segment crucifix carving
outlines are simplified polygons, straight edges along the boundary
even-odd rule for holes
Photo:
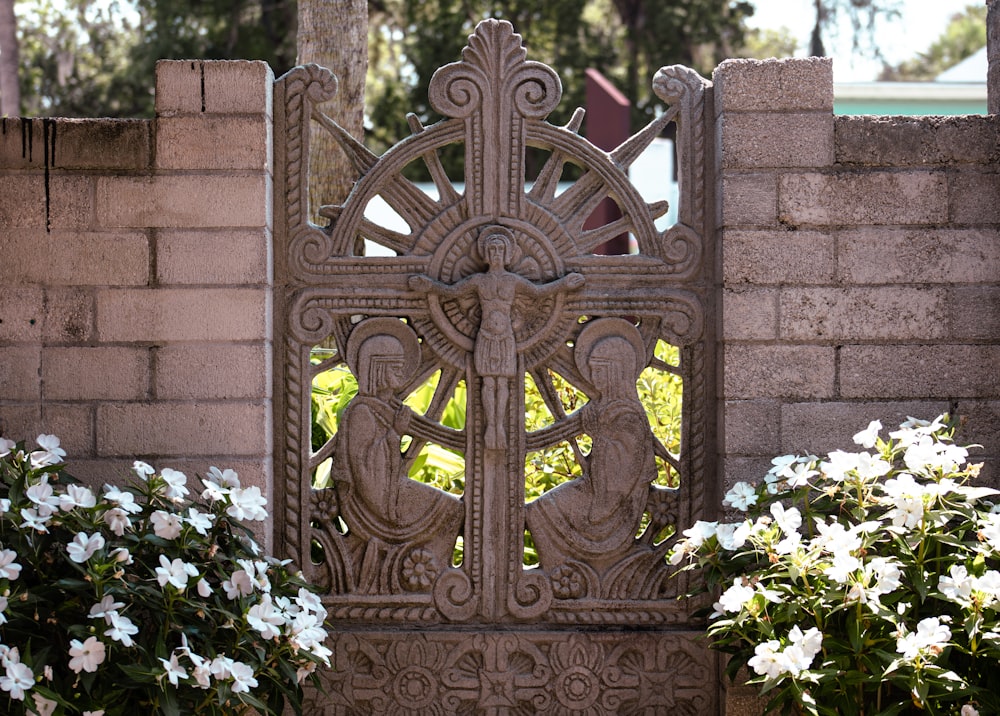
[[[506,21],[486,20],[477,27],[459,61],[439,69],[430,85],[430,105],[445,118],[427,126],[410,116],[411,135],[380,157],[370,153],[321,112],[318,105],[337,88],[331,74],[317,67],[298,67],[278,82],[276,121],[287,137],[275,150],[285,173],[275,180],[285,211],[280,229],[284,355],[281,390],[284,551],[327,588],[330,613],[355,634],[344,641],[337,677],[350,681],[351,694],[383,678],[357,702],[374,711],[434,703],[448,690],[460,711],[498,713],[556,703],[582,713],[612,688],[609,673],[632,673],[621,660],[645,664],[635,670],[638,694],[653,674],[669,680],[685,671],[653,640],[641,656],[628,656],[627,637],[570,640],[540,632],[503,635],[504,627],[543,629],[599,624],[677,625],[688,621],[692,604],[678,604],[663,560],[672,527],[701,510],[707,398],[704,303],[711,286],[704,280],[705,178],[694,162],[683,162],[679,222],[661,232],[653,221],[667,211],[666,202],[646,203],[628,181],[627,168],[670,122],[678,123],[682,158],[704,150],[704,80],[685,68],[663,68],[653,86],[670,108],[612,152],[601,151],[580,136],[581,110],[563,128],[545,121],[560,101],[560,80],[552,69],[528,59],[520,38]],[[321,207],[324,228],[307,221],[305,172],[310,122],[335,136],[358,172],[355,188],[342,205]],[[652,374],[671,374],[683,381],[685,419],[679,454],[654,433],[636,381]],[[335,437],[315,449],[310,444],[310,384],[327,369],[349,370],[358,387],[339,415]],[[531,502],[525,500],[525,460],[565,445],[576,472]],[[465,462],[459,488],[449,492],[411,477],[428,445],[441,447]],[[534,384],[548,417],[545,427],[529,429],[525,414],[525,384]],[[465,147],[464,182],[452,182],[438,153],[450,144]],[[401,230],[379,225],[365,213],[375,198],[386,201],[407,226]],[[598,256],[593,250],[622,233],[632,234],[638,255]],[[610,196],[622,217],[597,228],[584,228],[595,208]],[[433,180],[434,192],[424,192],[403,175],[410,163],[421,163]],[[380,628],[435,627],[437,636],[405,641]],[[538,176],[526,177],[525,155],[530,146],[544,157]],[[444,412],[461,399],[463,424],[445,425]],[[447,628],[472,626],[483,635],[475,642]],[[483,665],[473,678],[458,669],[461,658]],[[410,408],[417,390],[433,392],[425,408]],[[711,669],[691,652],[698,682]],[[674,345],[680,362],[670,364],[659,352]],[[316,471],[329,464],[329,482],[314,483]],[[357,246],[381,246],[381,256],[366,256]],[[504,677],[518,663],[532,676]],[[528,565],[528,543],[537,551],[537,565]],[[319,344],[331,347],[321,360],[312,351]],[[582,408],[561,397],[569,390]]]

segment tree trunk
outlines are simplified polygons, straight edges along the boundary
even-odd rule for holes
[[[334,98],[320,109],[359,141],[363,140],[364,99],[367,68],[368,10],[366,0],[298,0],[297,64],[315,63],[332,70],[339,80],[339,89]],[[310,135],[310,175],[309,179],[310,213],[315,221],[320,205],[339,204],[344,201],[356,176],[344,153],[325,130],[313,124]]]
[[[16,32],[16,21],[14,13],[14,0],[0,0],[0,116],[20,116],[20,95],[18,79],[19,57],[19,50]]]

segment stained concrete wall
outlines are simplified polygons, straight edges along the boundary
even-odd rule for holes
[[[96,483],[120,478],[135,457],[193,474],[214,465],[236,468],[247,482],[271,488],[271,181],[271,69],[262,62],[161,62],[157,68],[155,121],[0,119],[0,426],[5,437],[31,439],[42,431],[59,434],[77,476]]]

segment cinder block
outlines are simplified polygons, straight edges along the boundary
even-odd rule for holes
[[[727,341],[738,340],[772,340],[777,337],[778,313],[778,291],[774,289],[762,289],[738,288],[724,291],[722,299],[723,339]]]
[[[156,245],[158,282],[162,285],[179,284],[238,285],[261,285],[267,283],[272,273],[271,248],[271,236],[265,229],[200,231],[164,229],[158,232]]]
[[[969,398],[992,399],[1000,395],[1000,345],[847,345],[842,347],[840,354],[840,379],[841,395],[845,398],[875,399],[910,398],[930,399],[939,398]]]
[[[70,467],[69,472],[76,477],[75,466],[77,459],[85,459],[93,455],[94,447],[94,416],[95,408],[93,404],[65,403],[55,403],[45,402],[42,407],[41,430],[48,434],[53,434],[59,437],[61,446],[67,453],[65,460]]]
[[[157,116],[173,116],[179,114],[195,114],[204,112],[203,60],[160,60],[156,62],[155,75],[155,112]]]
[[[163,117],[156,121],[156,166],[161,169],[223,169],[265,171],[269,169],[269,140],[270,125],[263,116],[223,116],[204,114],[197,116]]]
[[[995,164],[998,160],[998,125],[992,117],[975,116],[938,117],[934,116],[881,117],[869,116],[839,116],[835,118],[836,160],[840,164],[860,166],[926,166],[952,163]]]
[[[99,340],[106,342],[139,342],[160,343],[175,341],[262,341],[270,340],[270,313],[265,290],[229,288],[203,288],[199,289],[115,289],[99,290],[97,294],[97,328]]]
[[[717,123],[721,138],[721,164],[724,169],[752,169],[785,167],[802,168],[831,166],[834,160],[833,115],[829,113],[805,112],[782,114],[761,112],[757,113],[733,113],[723,114]]]
[[[955,442],[961,445],[975,444],[983,447],[970,450],[969,462],[974,463],[981,461],[985,457],[1000,457],[1000,401],[992,400],[963,400],[957,402],[955,413],[962,421],[961,426],[956,433]]]
[[[949,324],[949,336],[955,340],[966,339],[978,340],[987,339],[997,343],[1000,338],[1000,286],[986,286],[952,287],[948,304],[950,313]]]
[[[262,114],[269,117],[272,112],[272,98],[274,78],[272,70],[266,62],[240,60],[236,61],[204,61],[204,71],[205,111],[217,113],[241,113]]]
[[[963,283],[994,282],[1000,274],[1000,233],[994,228],[950,229],[918,229],[861,228],[842,232],[838,239],[839,279],[846,283]]]
[[[947,223],[948,217],[947,183],[943,173],[919,171],[897,172],[878,171],[874,172],[847,172],[831,175],[814,173],[784,174],[779,181],[779,220],[790,225],[878,225]]]
[[[40,174],[20,174],[0,176],[0,229],[25,228],[46,228],[46,209],[44,180]]]
[[[45,314],[43,289],[36,287],[14,287],[0,291],[0,341],[21,342],[40,342]]]
[[[826,340],[843,341],[888,340],[904,340],[918,335],[921,339],[946,338],[948,333],[948,294],[945,288],[926,288],[883,286],[874,288],[789,288],[781,290],[779,332],[781,338],[794,341]]]
[[[73,169],[98,170],[103,169],[126,170],[140,170],[150,167],[151,120],[135,119],[57,119],[48,130],[55,138],[51,166],[61,169]]]
[[[42,364],[43,392],[45,400],[140,400],[148,397],[150,385],[150,350],[146,348],[116,346],[76,347],[47,347],[44,352]]]
[[[243,345],[218,343],[198,345],[181,344],[164,346],[156,352],[156,397],[162,400],[232,399],[246,398],[261,400],[271,397],[270,344]]]
[[[249,176],[227,174],[223,175],[194,175],[143,177],[99,177],[97,187],[97,220],[99,225],[109,227],[268,227],[270,220],[270,181],[263,175]]]
[[[23,440],[31,442],[33,447],[35,437],[45,431],[41,430],[41,403],[37,401],[32,403],[12,404],[0,404],[0,436],[19,442]]]
[[[97,411],[97,452],[100,457],[126,456],[142,458],[153,456],[232,456],[243,457],[260,456],[268,447],[268,425],[270,406],[264,403],[238,402],[205,402],[195,403],[107,403],[99,405]]]
[[[94,329],[95,299],[92,289],[64,288],[46,288],[44,295],[45,312],[42,331],[43,340],[50,343],[83,343],[92,340]]]
[[[714,93],[717,112],[742,111],[804,111],[813,110],[833,112],[833,78],[832,59],[814,57],[802,59],[770,59],[766,60],[726,59],[713,72]]]
[[[769,231],[747,231],[725,230],[722,241],[723,273],[726,285],[747,283],[760,285],[791,284],[815,284],[832,282],[836,272],[835,236],[829,232],[773,230]]]
[[[89,228],[93,225],[94,209],[94,180],[92,176],[67,175],[53,174],[49,180],[49,200],[47,210],[47,225],[52,229],[66,228],[75,229]]]
[[[65,230],[23,229],[7,231],[0,269],[0,284],[80,285],[146,285],[149,277],[149,245],[145,233],[136,231],[81,232]]]
[[[833,397],[835,380],[835,352],[833,347],[791,345],[730,344],[725,346],[723,374],[724,396],[726,400],[768,398],[818,399]]]
[[[54,121],[49,119],[10,117],[2,117],[0,121],[0,170],[13,169],[28,169],[44,167],[45,153],[43,123]]]
[[[777,456],[759,457],[752,457],[730,456],[723,457],[722,464],[723,483],[721,494],[725,494],[737,482],[746,482],[752,484],[759,484],[772,466],[771,460]],[[729,521],[741,520],[746,515],[734,510],[729,510],[720,515],[720,520]],[[722,511],[721,499],[719,504],[709,506]]]
[[[0,401],[13,401],[27,402],[39,400],[41,395],[40,384],[41,346],[36,344],[20,346],[0,346]]]
[[[723,419],[724,423],[723,452],[728,455],[759,455],[776,456],[781,448],[779,437],[781,407],[779,401],[766,399],[729,401],[723,403]]]
[[[938,400],[926,402],[852,402],[796,403],[786,404],[781,407],[781,452],[786,453],[825,455],[834,450],[859,451],[865,449],[853,442],[853,435],[867,428],[871,421],[880,420],[883,426],[881,437],[886,440],[889,433],[910,416],[930,420],[947,411],[947,402]]]
[[[721,192],[719,203],[721,213],[720,226],[731,227],[774,227],[777,222],[778,182],[775,174],[731,174],[723,175]]]
[[[1000,174],[975,171],[951,171],[948,175],[952,222],[957,225],[968,224],[1000,224],[1000,203],[991,198],[1000,195]]]

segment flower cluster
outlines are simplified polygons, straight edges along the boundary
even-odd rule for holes
[[[329,665],[324,606],[290,564],[263,555],[244,522],[267,519],[266,499],[257,486],[242,486],[235,471],[211,468],[196,488],[182,472],[135,462],[130,484],[93,490],[63,472],[63,451],[56,436],[39,435],[35,451],[0,437],[0,713],[13,714],[108,716],[139,713],[190,714],[282,713],[286,703],[301,713],[302,683],[313,676],[317,665]]]
[[[707,588],[719,588],[707,632],[715,647],[731,655],[730,675],[746,665],[771,698],[768,709],[796,708],[810,714],[1000,714],[1000,506],[995,489],[971,485],[982,465],[967,465],[968,449],[953,444],[953,428],[943,415],[930,422],[910,418],[883,440],[878,420],[853,437],[861,452],[834,451],[825,458],[789,455],[777,458],[759,484],[737,483],[724,497],[725,506],[748,514],[737,522],[698,522],[685,531],[667,558],[682,571],[700,570]]]

